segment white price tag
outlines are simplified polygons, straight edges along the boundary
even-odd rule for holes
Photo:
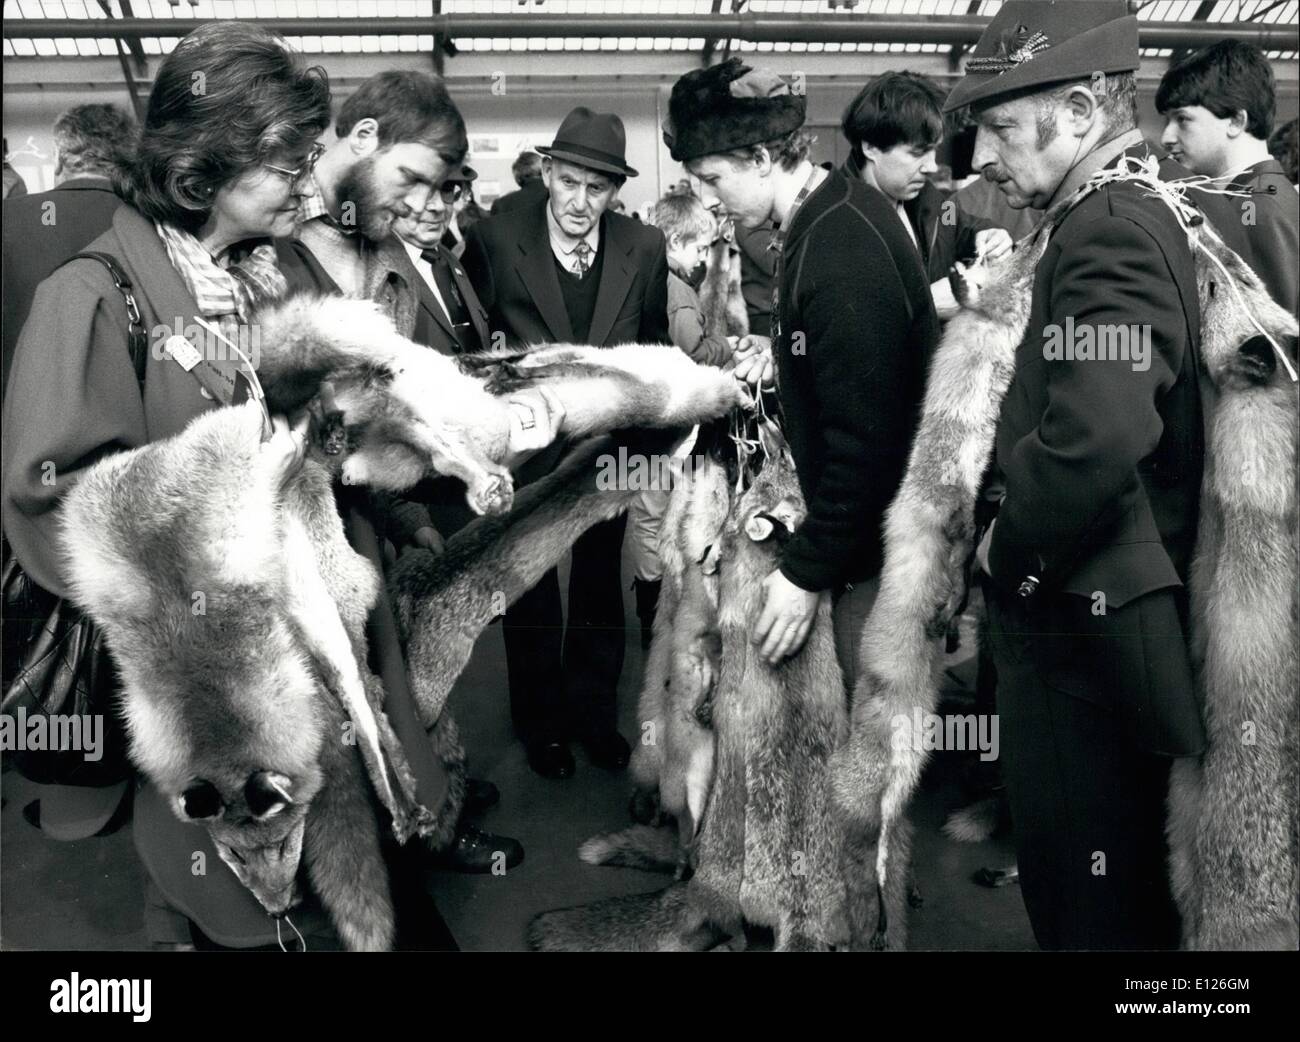
[[[188,373],[202,360],[202,356],[198,349],[186,338],[180,335],[174,335],[165,342],[164,350],[169,355]]]

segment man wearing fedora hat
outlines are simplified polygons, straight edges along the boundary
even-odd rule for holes
[[[1015,829],[1022,891],[1036,937],[1043,948],[1162,948],[1177,945],[1179,932],[1165,865],[1164,804],[1171,758],[1198,755],[1206,744],[1185,641],[1188,570],[1197,524],[1204,438],[1195,359],[1200,328],[1197,288],[1186,234],[1167,205],[1129,180],[1095,189],[1061,219],[1036,270],[1028,326],[1001,409],[994,447],[1006,495],[977,556],[992,580],[988,606],[1006,780]],[[1009,2],[993,17],[944,109],[969,108],[978,128],[972,164],[1017,208],[1047,209],[1123,158],[1149,155],[1135,122],[1138,21],[1123,2]],[[1090,329],[1099,337],[1121,327],[1150,334],[1145,359],[1077,360],[1046,348],[1056,329]],[[1216,225],[1231,245],[1241,243],[1230,221]],[[1164,180],[1187,172],[1168,162],[1160,167]]]
[[[481,222],[468,231],[462,262],[488,312],[491,336],[502,333],[510,345],[563,342],[608,345],[630,342],[668,343],[666,245],[661,233],[610,210],[624,179],[638,173],[626,164],[624,123],[616,116],[577,107],[565,117],[550,147],[541,147],[546,197]],[[595,764],[617,770],[628,763],[629,747],[616,729],[616,693],[623,662],[625,634],[621,558],[625,521],[623,516],[591,528],[574,544],[570,574],[568,628],[564,629],[557,572],[553,570],[509,609],[503,621],[513,722],[528,751],[530,766],[545,777],[565,778],[575,771],[567,740],[581,739]],[[536,478],[557,462],[558,448],[535,457],[521,478]]]

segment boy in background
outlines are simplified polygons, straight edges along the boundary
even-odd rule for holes
[[[714,217],[695,194],[673,192],[663,197],[654,207],[652,223],[664,234],[668,248],[667,313],[671,341],[698,363],[723,367],[732,359],[732,348],[723,331],[707,329],[698,293],[708,270],[708,256],[718,229]],[[643,491],[628,510],[637,615],[641,624],[641,647],[648,649],[662,581],[662,569],[658,551],[659,530],[670,491],[669,487]],[[679,457],[690,451],[691,438],[679,450]]]

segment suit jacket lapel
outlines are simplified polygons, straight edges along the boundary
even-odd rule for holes
[[[630,246],[623,234],[619,222],[607,220],[602,216],[603,225],[602,229],[601,248],[605,253],[601,266],[600,283],[591,321],[589,341],[595,345],[603,345],[611,330],[632,283],[634,275],[633,265],[629,256]]]
[[[519,257],[515,265],[519,275],[556,342],[572,342],[573,334],[564,303],[547,232],[545,217],[546,202],[520,212],[520,218],[530,222],[518,241]]]

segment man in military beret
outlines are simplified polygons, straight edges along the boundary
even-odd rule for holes
[[[1043,948],[1163,948],[1177,945],[1180,925],[1170,896],[1164,835],[1164,804],[1171,758],[1198,755],[1206,744],[1186,646],[1186,580],[1197,524],[1204,439],[1196,369],[1200,313],[1191,256],[1183,228],[1165,203],[1122,180],[1094,191],[1063,218],[1037,268],[1028,328],[1002,408],[994,448],[1006,495],[977,556],[994,583],[988,606],[998,685],[1002,762],[1016,834],[1022,891],[1036,937]],[[1098,171],[1149,153],[1136,126],[1137,21],[1122,2],[1012,2],[996,13],[946,104],[947,111],[969,105],[978,129],[972,164],[999,187],[1013,207],[1044,209],[1068,197]],[[1122,328],[1132,340],[1128,353],[1054,350],[1063,332],[1111,343]],[[1165,179],[1187,172],[1170,162],[1160,168]]]
[[[924,388],[925,366],[939,329],[922,260],[892,201],[856,177],[814,166],[809,158],[810,137],[803,129],[806,101],[775,75],[733,60],[688,73],[676,82],[670,100],[671,129],[664,134],[673,156],[701,181],[706,204],[716,198],[740,228],[754,229],[770,221],[780,226],[771,247],[777,258],[771,338],[750,336],[740,342],[736,373],[760,384],[777,375],[783,426],[807,505],[807,516],[783,549],[779,565],[764,581],[764,603],[752,634],[762,656],[773,665],[798,652],[807,638],[820,598],[831,597],[837,652],[850,686],[855,681],[860,635],[876,591],[883,557],[882,518],[902,479]]]

